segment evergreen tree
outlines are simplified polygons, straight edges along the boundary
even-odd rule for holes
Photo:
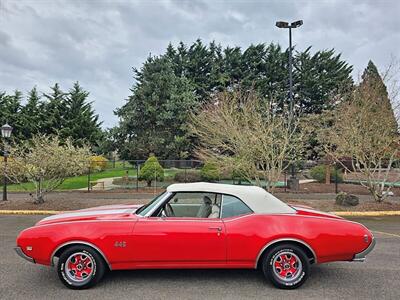
[[[211,80],[210,74],[212,73],[213,65],[213,60],[212,55],[207,46],[202,43],[199,38],[195,43],[191,45],[187,53],[188,61],[187,60],[185,75],[195,88],[196,94],[201,103],[205,103],[209,101],[210,92],[214,83]]]
[[[44,113],[45,117],[43,124],[42,133],[45,134],[54,134],[63,128],[65,123],[64,120],[64,114],[66,111],[66,107],[65,94],[60,88],[58,83],[51,87],[52,92],[48,94],[43,94],[47,101],[42,104],[41,108]]]
[[[73,86],[65,96],[65,102],[66,110],[63,116],[63,127],[60,131],[61,136],[64,138],[71,138],[75,145],[82,145],[89,142],[92,145],[97,145],[102,134],[101,131],[101,122],[98,121],[99,117],[94,111],[92,107],[92,102],[88,102],[89,92],[82,89],[78,82],[75,82]]]
[[[46,117],[43,113],[41,109],[41,104],[39,95],[36,87],[34,87],[30,92],[29,90],[27,102],[21,109],[21,113],[20,117],[22,124],[22,134],[25,139],[29,139],[34,135],[41,132],[44,120]]]
[[[223,51],[221,45],[217,45],[214,40],[210,44],[209,49],[212,61],[212,66],[210,75],[210,79],[211,85],[209,88],[211,96],[218,92],[223,91],[229,83],[229,77],[227,73],[226,73],[224,60]]]
[[[1,126],[7,123],[13,127],[13,138],[18,139],[23,138],[22,127],[23,125],[19,116],[21,108],[22,94],[20,91],[16,90],[13,95],[8,95],[4,92],[0,92],[0,122]]]
[[[223,50],[224,56],[224,70],[226,74],[228,81],[229,82],[228,87],[232,89],[238,87],[238,86],[242,79],[242,55],[240,47],[236,47],[232,48],[228,47]]]
[[[226,90],[231,91],[238,88],[247,90],[255,88],[261,97],[272,100],[277,108],[288,105],[289,84],[288,79],[288,51],[273,43],[267,46],[263,44],[252,45],[243,51],[238,47],[222,47],[213,41],[207,46],[200,39],[189,46],[180,42],[177,48],[169,44],[164,55],[148,58],[140,70],[135,70],[136,83],[126,104],[115,112],[120,118],[120,125],[114,130],[119,150],[125,158],[145,158],[151,151],[162,158],[175,158],[182,157],[182,153],[192,154],[193,140],[186,137],[187,107],[191,107],[196,114],[196,108],[211,101],[216,92]],[[307,113],[320,113],[324,110],[334,108],[332,97],[338,90],[352,86],[351,72],[352,68],[333,51],[319,51],[312,55],[309,48],[302,52],[297,52],[294,58],[294,82],[295,108]],[[168,119],[164,116],[173,116]],[[172,107],[164,104],[169,103]]]
[[[362,80],[359,86],[367,86],[366,90],[374,91],[374,95],[378,95],[377,102],[382,109],[382,110],[387,111],[387,117],[392,121],[388,122],[393,125],[392,126],[394,132],[398,132],[398,124],[396,120],[395,114],[388,95],[387,88],[382,79],[377,68],[374,63],[370,60],[367,66],[362,75]]]
[[[340,54],[336,55],[333,49],[326,51],[319,51],[312,55],[310,54],[311,46],[303,52],[298,52],[295,58],[294,84],[295,94],[295,103],[303,113],[320,113],[324,110],[333,108],[335,104],[333,100],[334,95],[343,90],[349,90],[353,84],[351,76],[352,67],[342,60]]]
[[[116,135],[119,141],[121,158],[130,159],[146,158],[151,152],[162,158],[171,158],[184,157],[191,149],[192,145],[188,142],[187,129],[187,119],[190,112],[196,105],[194,89],[186,78],[176,76],[170,58],[166,57],[149,57],[140,71],[135,69],[135,78],[137,82],[132,89],[132,93],[124,106],[116,111],[121,121]]]

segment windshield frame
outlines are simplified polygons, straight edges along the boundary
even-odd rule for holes
[[[138,216],[144,217],[151,216],[155,210],[159,208],[164,202],[164,201],[170,197],[171,193],[166,191],[153,198],[149,203],[148,203],[138,209],[135,213]]]

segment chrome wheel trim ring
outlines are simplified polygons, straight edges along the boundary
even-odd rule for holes
[[[277,253],[273,259],[272,264],[272,269],[274,274],[278,279],[283,281],[287,283],[297,280],[301,276],[303,268],[302,263],[299,257],[294,253],[290,251],[284,251]],[[282,276],[282,270],[290,270],[286,274],[286,276]],[[285,255],[286,258],[283,262],[282,260]],[[289,262],[292,260],[292,263]]]
[[[90,254],[83,252],[73,252],[68,258],[65,263],[65,274],[68,279],[73,282],[80,284],[90,280],[95,270],[96,266],[94,259]],[[81,276],[77,276],[76,271],[80,272]],[[82,262],[79,262],[79,257]]]

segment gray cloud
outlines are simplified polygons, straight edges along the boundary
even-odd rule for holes
[[[383,68],[388,63],[392,54],[396,55],[400,45],[399,20],[397,16],[400,6],[400,1],[361,1],[357,0],[323,1],[171,1],[111,1],[89,0],[85,1],[19,0],[0,0],[0,90],[12,91],[17,88],[25,92],[35,85],[43,92],[47,92],[52,84],[59,82],[64,89],[68,89],[76,79],[91,93],[90,98],[106,127],[115,125],[117,121],[112,111],[123,104],[133,83],[131,67],[139,67],[150,53],[157,55],[163,52],[170,41],[191,43],[198,38],[208,42],[214,39],[224,45],[247,47],[252,43],[269,42],[275,41],[287,47],[287,32],[277,29],[274,25],[277,20],[304,19],[304,26],[294,31],[294,41],[299,50],[312,45],[314,50],[335,48],[354,68],[354,77],[363,70],[370,58]]]

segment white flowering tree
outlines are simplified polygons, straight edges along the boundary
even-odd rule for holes
[[[11,146],[9,150],[10,161],[7,176],[10,181],[17,183],[32,182],[35,187],[34,202],[39,204],[44,202],[46,193],[55,190],[68,177],[79,175],[84,173],[89,168],[91,152],[87,146],[81,147],[75,147],[69,139],[63,142],[56,136],[37,135],[30,140],[18,145]]]

